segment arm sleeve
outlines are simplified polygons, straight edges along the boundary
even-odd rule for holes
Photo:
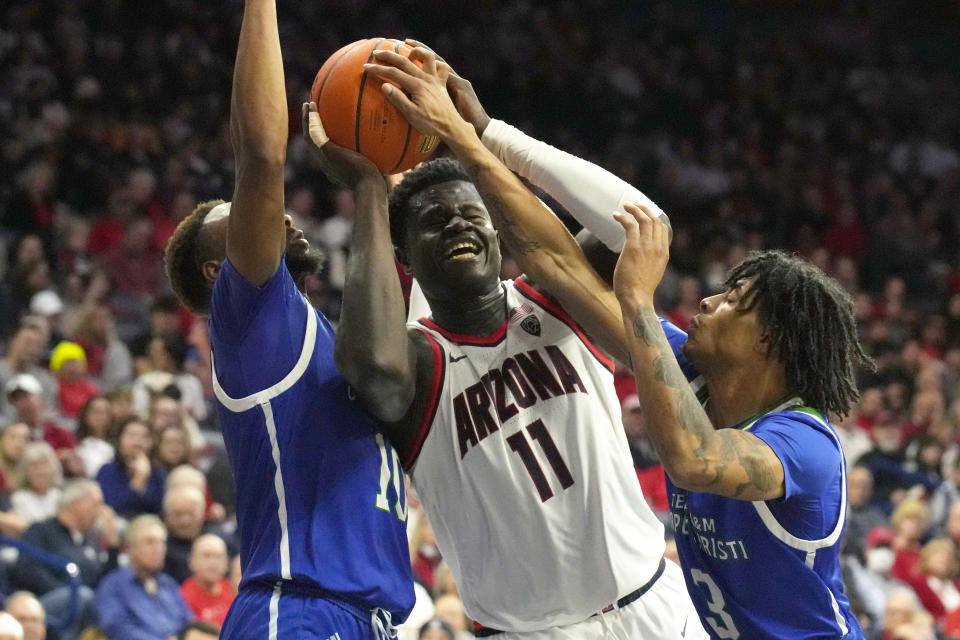
[[[625,241],[624,228],[610,215],[617,210],[623,210],[624,203],[639,202],[662,214],[661,209],[640,191],[606,170],[590,162],[530,137],[503,121],[492,119],[487,126],[482,137],[483,143],[509,168],[553,197],[581,224],[613,251],[619,253],[622,249]]]
[[[209,324],[217,378],[224,390],[233,397],[241,397],[264,390],[282,379],[293,367],[301,353],[308,310],[312,314],[305,297],[298,291],[283,259],[272,278],[259,287],[249,283],[227,259],[223,264],[213,288]]]

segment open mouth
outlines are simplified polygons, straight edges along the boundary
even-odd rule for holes
[[[448,248],[444,254],[445,259],[450,260],[467,260],[479,255],[481,250],[479,244],[474,241],[463,241],[455,244]]]

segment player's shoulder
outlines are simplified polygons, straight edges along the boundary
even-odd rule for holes
[[[829,443],[839,454],[840,446],[838,437],[827,419],[814,408],[806,406],[798,406],[768,413],[760,418],[750,427],[750,431],[756,434],[771,433],[778,433],[795,441],[808,444],[820,455],[823,451],[823,445]]]

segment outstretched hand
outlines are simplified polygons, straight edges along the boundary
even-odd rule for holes
[[[438,59],[435,53],[426,47],[418,46],[411,50],[408,58],[389,50],[378,50],[374,52],[374,62],[364,66],[371,72],[385,81],[380,88],[388,100],[397,107],[411,125],[423,134],[435,135],[444,140],[450,140],[467,124],[460,115],[447,90],[447,82],[451,72],[449,65]]]
[[[483,133],[491,119],[483,107],[470,81],[461,76],[441,57],[437,54],[437,63],[447,65],[449,72],[447,80],[447,88],[460,116],[474,127],[478,137],[482,137]],[[416,40],[407,38],[405,42],[408,46],[422,48],[436,54],[426,45]]]
[[[625,204],[626,213],[614,212],[613,217],[624,227],[626,234],[626,242],[615,269],[613,280],[614,291],[621,302],[629,301],[652,304],[655,290],[663,276],[669,256],[669,241],[670,231],[658,218],[659,214],[642,204]]]
[[[325,131],[315,103],[309,102],[302,105],[302,133],[314,153],[324,174],[333,182],[354,190],[363,180],[376,180],[385,183],[383,177],[373,163],[358,152],[337,145],[330,140]]]

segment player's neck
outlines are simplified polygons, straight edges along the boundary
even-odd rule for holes
[[[746,367],[717,373],[705,377],[709,395],[708,413],[714,425],[719,428],[736,425],[745,420],[773,409],[787,399],[790,394],[781,368],[765,367]]]
[[[505,294],[500,284],[486,293],[462,298],[447,298],[443,299],[427,297],[433,321],[445,329],[454,333],[478,336],[487,336],[496,332],[501,326],[506,318]]]

